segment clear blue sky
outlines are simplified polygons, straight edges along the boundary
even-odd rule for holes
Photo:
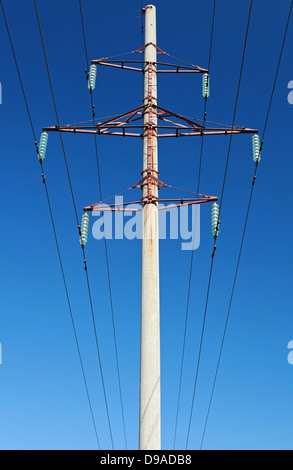
[[[3,20],[0,14],[1,81],[3,102],[0,106],[1,138],[1,212],[2,216],[0,341],[2,345],[3,363],[0,367],[0,449],[95,449],[96,443],[81,373],[44,192],[30,128]],[[287,345],[293,338],[291,281],[293,256],[290,238],[292,231],[292,126],[293,106],[288,104],[288,84],[292,79],[293,27],[291,23],[270,117],[224,351],[204,446],[208,449],[292,449],[292,408],[293,368],[287,362]],[[221,234],[218,243],[189,448],[199,447],[226,316],[254,168],[250,136],[236,136],[233,141],[222,213]],[[102,448],[107,449],[110,444],[84,274],[73,209],[58,134],[50,135],[45,167],[71,300]],[[109,256],[128,444],[129,448],[136,449],[138,444],[140,295],[140,241],[109,241]],[[39,10],[60,120],[64,124],[90,119],[91,113],[84,71],[86,67],[83,45],[78,0],[38,0]],[[172,449],[190,261],[190,252],[180,251],[180,241],[161,241],[162,404],[162,446]],[[262,131],[289,9],[290,1],[255,0],[254,4],[236,123]],[[208,103],[208,120],[229,124],[232,120],[248,12],[250,1],[218,0],[211,70],[211,97]],[[32,0],[5,0],[4,4],[34,124],[39,136],[43,127],[56,123]],[[203,67],[207,67],[213,2],[156,0],[158,20],[158,45],[173,55]],[[142,44],[139,0],[103,2],[83,1],[87,40],[90,60],[136,49]],[[178,431],[177,448],[185,448],[186,437],[209,270],[212,239],[210,231],[210,208],[203,206],[201,222],[201,244],[195,255]],[[120,450],[124,444],[116,371],[104,249],[104,245],[91,237],[86,249],[115,446]],[[141,141],[99,137],[98,142],[104,196],[108,197],[137,182],[141,170]],[[99,70],[94,98],[97,116],[109,116],[140,106],[142,98],[142,83],[140,75],[104,68]],[[85,136],[64,136],[78,210],[99,200],[93,139]],[[177,140],[160,144],[160,178],[173,185],[196,191],[200,144],[200,139]],[[160,76],[158,93],[161,106],[189,116],[202,118],[201,76]],[[227,137],[211,137],[205,141],[201,193],[220,196],[229,141]]]

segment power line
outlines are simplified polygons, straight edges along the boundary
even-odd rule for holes
[[[291,4],[285,30],[283,41],[282,43],[280,55],[277,67],[277,69],[274,81],[270,100],[267,113],[264,127],[262,137],[262,142],[263,142],[265,135],[267,127],[272,104],[274,95],[280,67],[283,54],[287,36],[288,31],[293,7],[293,2],[292,0]]]
[[[212,404],[217,379],[227,330],[234,295],[243,248],[247,227],[254,191],[258,167],[258,163],[256,163],[253,178],[245,220],[236,267],[229,304],[220,350],[215,374],[208,409],[201,441],[201,450],[203,445]],[[276,86],[285,45],[290,22],[293,6],[293,0],[292,0],[287,21],[283,40],[274,81],[264,125],[260,151],[262,150],[265,135],[269,119]]]
[[[177,400],[177,404],[175,424],[175,428],[173,444],[173,450],[175,447],[178,424],[180,402],[182,385],[183,369],[185,353],[186,342],[187,328],[189,312],[190,297],[193,266],[194,256],[194,250],[192,250],[191,255],[191,259],[189,276],[187,298],[187,305],[186,310],[184,332],[183,345],[181,359],[180,375],[179,380],[179,388]],[[210,44],[209,50],[208,69],[210,74],[213,41],[216,7],[216,0],[214,0],[211,31]],[[199,194],[202,165],[204,142],[204,136],[201,137],[201,144],[198,177],[197,190],[197,194]],[[204,103],[204,112],[203,125],[205,125],[207,114],[207,96]]]
[[[114,342],[116,363],[119,391],[121,411],[122,415],[123,427],[125,446],[127,450],[126,428],[123,402],[119,360],[116,332],[114,313],[113,299],[112,290],[109,261],[107,243],[106,238],[104,238],[104,243],[106,262],[107,275],[108,285],[110,300],[110,305],[112,322]],[[87,44],[85,31],[85,27],[83,13],[82,4],[81,0],[79,0],[79,5],[84,45],[87,68],[87,71],[89,71],[89,60]],[[98,177],[99,188],[101,201],[103,200],[100,170],[98,150],[97,141],[97,137],[98,136],[94,135],[95,152],[96,158]],[[91,104],[92,113],[93,125],[95,125],[95,109],[92,90],[90,90],[90,94]]]
[[[37,141],[36,134],[34,128],[30,111],[23,84],[18,63],[13,44],[7,20],[2,0],[0,0],[3,16],[8,36],[13,56],[21,88],[25,103],[25,105],[29,120],[31,129],[34,137],[35,144],[37,147]]]
[[[192,401],[191,412],[190,412],[188,428],[186,442],[186,450],[187,450],[189,439],[191,427],[194,403],[196,391],[196,387],[198,378],[199,368],[201,358],[202,348],[204,336],[205,328],[207,313],[209,299],[211,283],[214,263],[214,256],[212,256],[210,268],[210,269],[207,292],[205,307],[204,316],[201,335],[199,351],[196,371],[195,382],[194,388],[193,391]]]
[[[209,279],[206,300],[205,310],[203,323],[202,328],[201,338],[198,357],[193,392],[191,408],[190,412],[188,429],[186,443],[186,448],[187,450],[190,434],[191,424],[194,407],[194,405],[198,380],[198,375],[201,358],[202,348],[205,329],[207,310],[209,300],[212,274],[214,262],[214,258],[216,250],[216,245],[217,237],[215,237],[215,241],[211,261],[210,274]],[[234,128],[238,105],[240,91],[243,73],[244,64],[246,53],[247,44],[252,12],[253,0],[251,0],[247,24],[244,45],[241,64],[235,105],[233,117],[232,128]],[[223,198],[226,181],[232,141],[232,133],[230,138],[227,158],[225,168],[223,183],[220,201],[220,206],[219,213],[220,213],[223,201]]]
[[[237,92],[235,105],[233,119],[232,124],[232,128],[234,128],[236,117],[238,105],[240,90],[242,79],[244,64],[246,52],[248,37],[250,25],[251,16],[252,14],[253,0],[251,0],[248,19],[247,27],[246,31],[244,47],[243,52],[239,79]],[[230,137],[228,152],[225,169],[222,189],[220,201],[220,211],[219,211],[221,214],[221,210],[223,202],[224,193],[226,181],[229,162],[230,158],[231,149],[233,134],[231,134]]]
[[[209,416],[215,388],[217,378],[221,359],[222,355],[223,348],[226,335],[230,314],[235,288],[241,257],[244,241],[248,220],[248,218],[252,201],[253,191],[254,191],[257,168],[256,164],[255,171],[253,181],[250,194],[247,212],[245,222],[239,253],[237,262],[235,275],[233,283],[232,291],[229,304],[228,313],[226,319],[222,341],[218,361],[215,376],[213,384],[212,391],[209,404],[208,411],[205,423],[204,430],[201,443],[201,448],[202,448],[207,426]]]
[[[100,449],[100,444],[98,436],[97,429],[94,417],[93,410],[91,402],[87,383],[86,379],[85,372],[81,357],[81,353],[77,336],[77,332],[73,318],[72,310],[65,276],[59,245],[57,238],[57,235],[53,218],[53,216],[48,190],[43,170],[43,165],[42,170],[43,181],[45,185],[45,188],[48,205],[55,239],[62,276],[66,293],[70,314],[71,319],[78,351],[78,355],[81,363],[82,372],[89,404],[94,427],[99,449]]]
[[[100,444],[91,400],[90,396],[83,363],[74,319],[69,294],[60,248],[53,213],[47,184],[42,161],[40,160],[42,176],[42,180],[44,185],[49,211],[56,246],[64,287],[67,301],[76,344],[80,364],[87,397],[96,438],[99,450],[100,448]],[[15,64],[27,112],[37,151],[38,153],[38,146],[34,127],[29,107],[18,63],[13,44],[11,35],[2,0],[0,0],[1,7],[4,19]]]
[[[47,72],[50,87],[52,98],[54,108],[57,122],[58,128],[60,128],[60,123],[56,103],[52,82],[48,63],[43,36],[41,28],[39,16],[36,1],[34,0],[35,9],[36,13],[39,30],[42,46]],[[70,191],[76,219],[78,227],[79,225],[79,221],[76,204],[74,196],[72,184],[67,160],[62,134],[59,129],[60,140],[67,174],[70,190]]]
[[[79,231],[79,235],[81,235],[79,222],[73,190],[67,160],[66,154],[61,131],[60,130],[60,123],[56,103],[52,82],[49,68],[45,46],[40,21],[36,0],[34,0],[35,11],[42,45],[43,52],[48,76],[51,92],[59,133],[63,154],[64,159],[66,167],[67,173],[74,210]],[[105,404],[110,435],[112,447],[114,449],[113,437],[109,411],[106,391],[103,372],[98,340],[92,298],[89,280],[87,264],[84,247],[82,247],[83,257],[85,269],[88,292],[90,304],[92,318],[95,338],[97,351],[103,391]]]
[[[214,32],[215,19],[216,9],[216,0],[214,0],[213,8],[212,21],[211,31],[210,42],[209,56],[208,63],[208,69],[210,75],[211,62],[212,56],[212,51]],[[199,193],[201,176],[202,164],[203,152],[204,136],[202,136],[201,145],[200,157],[199,170],[198,180],[197,193]],[[205,96],[203,125],[205,125],[207,114],[207,104],[208,98],[206,97]]]

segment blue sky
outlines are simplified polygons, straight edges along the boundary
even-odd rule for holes
[[[0,341],[3,355],[0,371],[0,449],[95,449],[96,443],[81,373],[42,182],[32,136],[2,16],[0,29],[2,101],[0,108],[1,136],[1,212],[2,216]],[[293,106],[288,104],[288,84],[292,79],[293,29],[290,25],[266,136],[222,361],[204,445],[205,449],[291,449],[293,369],[287,362],[287,344],[293,339],[291,282],[293,253],[290,243],[292,191],[292,122]],[[233,138],[221,219],[221,230],[215,262],[198,385],[189,443],[191,450],[199,447],[227,312],[254,167],[250,135]],[[45,168],[71,301],[102,448],[107,449],[110,444],[82,261],[73,209],[58,134],[51,134]],[[112,240],[108,245],[128,445],[132,450],[138,447],[140,296],[140,241]],[[86,66],[83,45],[78,1],[38,1],[39,11],[60,120],[64,124],[91,119],[91,110],[84,70]],[[190,252],[181,252],[180,241],[165,240],[160,243],[161,273],[162,377],[162,447],[172,449],[178,388],[190,260]],[[255,0],[253,10],[236,123],[262,131],[291,1]],[[217,5],[211,71],[211,94],[207,110],[209,120],[231,125],[232,121],[249,5],[249,1],[218,0]],[[34,10],[33,1],[3,0],[33,120],[38,136],[44,127],[56,123]],[[157,6],[158,45],[171,54],[203,67],[207,67],[213,2],[178,2],[162,0],[153,2]],[[98,2],[88,0],[83,2],[89,57],[93,59],[134,50],[142,45],[140,1],[116,2]],[[195,253],[181,403],[178,426],[177,447],[183,449],[185,445],[209,271],[212,240],[210,229],[210,210],[207,204],[201,211],[201,245]],[[90,238],[87,247],[88,264],[115,447],[120,450],[124,444],[116,370],[104,248],[103,243]],[[103,194],[107,198],[139,181],[141,169],[141,141],[100,137],[98,142]],[[100,68],[94,97],[97,117],[113,115],[140,106],[142,98],[142,80],[139,74]],[[172,185],[196,192],[200,144],[200,140],[193,138],[160,142],[159,153],[161,179]],[[78,210],[99,200],[93,139],[88,136],[66,136],[64,140]],[[202,118],[201,76],[160,76],[158,92],[160,105],[181,114]],[[205,140],[201,193],[220,196],[229,141],[227,137],[212,137]]]

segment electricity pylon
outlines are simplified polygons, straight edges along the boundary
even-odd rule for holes
[[[156,6],[150,5],[141,11],[145,16],[145,43],[143,47],[135,51],[138,54],[144,54],[144,60],[111,60],[107,58],[93,60],[89,74],[89,89],[91,93],[95,87],[97,66],[106,66],[144,73],[144,91],[143,104],[139,107],[102,122],[93,122],[91,126],[84,123],[43,128],[44,132],[67,132],[77,134],[93,134],[143,138],[143,165],[142,178],[132,188],[142,188],[142,198],[134,203],[141,203],[142,217],[142,277],[141,300],[141,346],[140,391],[139,450],[161,450],[161,396],[160,351],[160,303],[159,280],[159,201],[173,202],[173,207],[214,202],[219,198],[200,194],[196,198],[182,199],[159,199],[158,191],[159,187],[171,187],[159,179],[158,164],[158,142],[159,138],[176,137],[242,134],[258,134],[257,130],[240,127],[226,127],[215,123],[211,127],[163,108],[158,105],[157,86],[158,75],[164,73],[203,73],[203,93],[206,100],[209,95],[209,79],[208,70],[194,65],[181,65],[157,61],[157,54],[170,56],[157,46],[156,33]],[[127,211],[127,204],[109,205],[105,208],[100,202],[84,208],[84,212],[113,210]],[[214,235],[216,238],[218,229],[217,210],[213,218]],[[88,219],[86,219],[84,229],[86,233],[88,229]],[[87,236],[80,242],[85,244]]]

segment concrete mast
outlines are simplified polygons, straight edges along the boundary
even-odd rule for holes
[[[140,383],[140,425],[139,446],[140,450],[161,450],[161,396],[160,373],[160,307],[159,284],[159,231],[158,208],[158,154],[157,119],[156,109],[157,105],[157,69],[156,24],[156,8],[152,5],[145,7],[145,33],[144,104],[143,173],[142,248],[142,282],[141,305],[141,360]]]

